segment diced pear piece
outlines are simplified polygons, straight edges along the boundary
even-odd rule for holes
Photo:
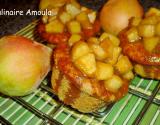
[[[69,46],[71,46],[75,43],[79,41],[80,41],[81,37],[81,35],[77,34],[72,34],[68,41]]]
[[[140,40],[139,34],[138,36],[138,31],[136,27],[134,27],[130,28],[127,32],[127,37],[129,41],[130,42],[134,42],[138,40],[139,38]]]
[[[45,28],[46,32],[51,33],[62,33],[64,30],[64,25],[58,20],[53,20],[53,21],[48,23],[48,24],[45,25]]]
[[[86,41],[89,43],[99,44],[101,42],[97,39],[99,38],[93,37],[88,37],[90,38]]]
[[[39,8],[41,11],[47,9],[48,7],[52,8],[56,7],[60,7],[64,5],[68,0],[40,0]]]
[[[92,43],[89,43],[89,46],[95,55],[96,57],[96,59],[101,60],[103,60],[108,57],[108,54],[100,45]]]
[[[64,24],[65,24],[71,20],[72,18],[71,14],[68,13],[64,11],[64,12],[61,13],[59,17],[61,22]]]
[[[78,41],[80,42],[76,42],[73,46],[72,51],[71,49],[72,60],[74,61],[80,57],[90,52],[90,48],[89,48],[88,44],[82,41]]]
[[[160,10],[156,8],[152,7],[145,13],[145,17],[151,16],[154,15],[160,16]]]
[[[116,92],[119,90],[117,89],[121,89],[120,88],[123,84],[123,83],[122,79],[118,76],[117,75],[113,75],[112,77],[105,81],[104,82],[105,88],[110,91],[112,92]]]
[[[144,46],[147,51],[152,52],[153,50],[159,42],[160,40],[160,38],[158,37],[150,37],[148,38],[144,38],[143,41]]]
[[[116,64],[121,53],[122,49],[119,47],[114,47],[112,55],[112,57],[111,57],[106,60],[105,61],[110,64],[112,65]]]
[[[124,74],[130,71],[130,69],[131,71],[133,67],[127,56],[121,56],[118,60],[117,64],[115,65],[116,71],[117,69],[120,74]]]
[[[107,54],[107,57],[112,57],[113,50],[115,46],[113,44],[111,41],[112,40],[107,39],[103,40],[100,44],[100,45],[104,50]]]
[[[86,12],[83,11],[81,12],[76,16],[76,21],[77,19],[78,23],[79,21],[82,26],[82,28],[91,28],[92,26],[92,25],[89,20],[88,16]]]
[[[78,0],[70,0],[70,3],[74,6],[79,9],[81,9],[81,5],[76,1]]]
[[[102,33],[102,34],[99,39],[101,41],[106,40],[104,39],[109,39],[113,44],[115,46],[119,46],[120,42],[120,40],[115,36],[111,34],[107,33]]]
[[[82,72],[89,76],[93,76],[94,72],[95,74],[96,68],[96,64],[95,55],[92,53],[88,53],[82,56],[76,60],[75,61],[74,63],[77,68]]]
[[[93,24],[95,22],[96,18],[96,13],[97,15],[96,11],[95,11],[88,13],[88,15],[89,21]]]
[[[67,26],[68,26],[68,29],[71,34],[76,34],[81,33],[81,26],[79,22],[77,21],[70,21]]]
[[[128,80],[130,80],[134,78],[134,75],[132,71],[130,71],[126,73],[123,75],[123,79],[124,78]]]
[[[158,21],[158,17],[154,15],[152,16],[150,16],[145,18],[141,21],[140,25],[148,25],[146,24],[155,25]]]
[[[96,72],[95,75],[98,80],[106,80],[112,76],[114,71],[114,70],[111,64],[109,64],[101,62],[97,62],[96,66],[97,66]]]
[[[151,24],[147,25],[140,25],[138,26],[138,30],[139,36],[144,37],[153,37],[155,34],[155,25],[149,25]]]
[[[134,67],[134,71],[138,74],[144,77],[146,76],[146,74],[142,65],[136,64]]]
[[[75,7],[77,6],[71,3],[69,4],[66,5],[66,10],[70,15],[71,13],[72,18],[73,18],[78,14],[80,13],[80,9],[77,7]]]

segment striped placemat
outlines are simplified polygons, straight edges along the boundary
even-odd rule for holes
[[[19,98],[4,97],[3,95],[0,95],[0,121],[7,124],[7,120],[10,124],[17,125],[39,125],[54,124],[56,125],[60,123],[66,125],[114,125],[130,125],[134,124],[147,125],[160,125],[160,90],[158,93],[159,85],[159,81],[153,80],[144,79],[137,76],[131,81],[130,88],[130,92],[122,99],[113,105],[114,106],[101,117],[97,117],[91,114],[82,114],[67,106],[58,101],[54,95],[50,93],[50,90],[44,87],[48,83],[47,79],[42,82],[42,86],[33,93],[27,96]],[[35,31],[35,26],[37,25],[37,21],[30,24],[15,34],[24,36],[36,41],[41,42],[45,42],[39,38]]]

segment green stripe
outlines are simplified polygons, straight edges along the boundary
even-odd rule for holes
[[[158,109],[158,106],[154,104],[152,104],[149,108],[141,122],[140,125],[149,125],[153,118],[155,114]],[[160,123],[159,122],[159,124],[160,124]],[[157,125],[158,125],[158,124],[157,123]]]

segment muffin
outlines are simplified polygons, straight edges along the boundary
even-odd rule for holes
[[[56,47],[53,54],[54,62],[52,73],[52,77],[51,81],[54,92],[59,98],[62,101],[66,104],[71,106],[79,111],[87,113],[92,112],[107,104],[115,102],[125,96],[128,91],[128,86],[130,81],[134,76],[132,70],[133,67],[127,56],[125,56],[121,53],[121,49],[119,46],[120,41],[117,37],[107,33],[102,33],[101,37],[90,37],[90,39],[77,41],[70,45],[69,42],[59,43]]]
[[[40,4],[40,10],[46,10],[51,12],[51,15],[43,15],[37,27],[37,31],[39,35],[40,36],[45,40],[50,43],[57,44],[61,42],[66,42],[72,36],[75,40],[75,38],[80,40],[82,38],[80,37],[87,38],[94,35],[98,33],[100,29],[100,24],[97,18],[97,12],[95,11],[82,6],[75,0],[59,0],[61,1],[56,0],[49,3],[44,3],[42,2],[46,0],[42,0]]]
[[[160,10],[159,10],[155,8],[152,8],[147,11],[144,17],[145,18],[132,18],[130,21],[130,25],[119,34],[119,37],[121,42],[121,46],[124,54],[130,58],[133,61],[134,65],[134,71],[139,75],[146,78],[158,79],[159,81],[160,77]]]

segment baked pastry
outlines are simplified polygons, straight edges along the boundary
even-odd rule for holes
[[[132,65],[128,58],[121,53],[121,49],[119,46],[119,39],[112,35],[107,33],[103,33],[99,38],[95,37],[91,37],[86,41],[82,40],[74,42],[74,44],[63,43],[59,43],[54,51],[53,57],[54,59],[54,64],[52,72],[52,77],[51,81],[54,92],[58,95],[59,99],[65,103],[65,104],[70,105],[75,108],[82,112],[92,112],[107,104],[113,103],[121,98],[128,92],[128,88],[129,82],[133,77],[132,69]]]
[[[159,10],[155,8],[151,8],[145,15],[143,19],[139,18],[135,18],[131,19],[130,24],[130,25],[119,34],[120,42],[121,40],[121,46],[124,54],[128,56],[134,63],[134,68],[136,73],[143,77],[148,78],[156,79],[160,79],[160,10]]]
[[[100,24],[97,18],[97,12],[95,11],[82,6],[75,0],[60,0],[62,1],[54,0],[57,2],[51,6],[52,3],[48,3],[48,7],[45,3],[45,7],[41,8],[44,9],[44,8],[53,13],[50,14],[52,15],[43,15],[37,27],[37,31],[40,36],[48,42],[51,43],[56,44],[62,42],[66,42],[72,35],[80,40],[82,38],[80,37],[86,38],[90,37],[94,35],[99,32],[100,28]],[[75,35],[76,33],[76,37]]]

